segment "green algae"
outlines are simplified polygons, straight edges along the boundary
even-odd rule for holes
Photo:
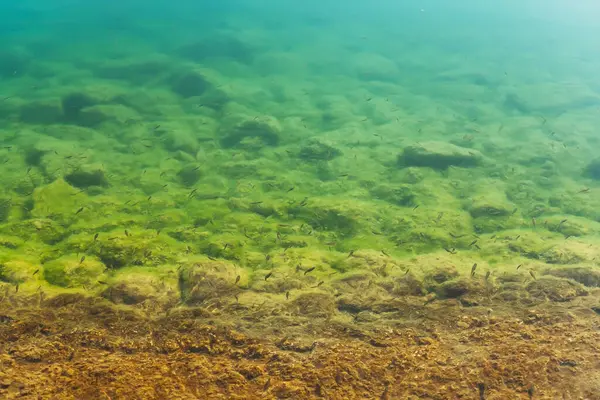
[[[181,305],[224,309],[264,303],[298,317],[333,318],[339,313],[366,321],[377,321],[399,298],[432,296],[437,301],[457,299],[464,305],[480,305],[497,296],[515,302],[547,297],[558,302],[586,293],[572,281],[595,287],[600,225],[594,155],[586,146],[594,137],[587,129],[571,143],[557,131],[563,122],[546,123],[532,112],[540,99],[510,90],[494,75],[454,66],[433,85],[412,83],[399,73],[406,60],[361,49],[346,63],[331,61],[334,72],[327,78],[307,75],[295,52],[269,51],[248,39],[219,34],[173,44],[170,51],[103,58],[87,52],[78,65],[64,61],[40,62],[40,68],[61,78],[63,85],[51,80],[43,91],[21,92],[1,104],[2,133],[12,147],[1,150],[3,176],[0,215],[1,280],[28,290],[84,291],[123,305],[165,308]],[[498,96],[477,107],[455,102],[458,92],[470,97],[486,84],[501,88]],[[18,51],[8,60],[25,68],[28,59]],[[423,63],[436,64],[440,59],[422,53]],[[412,89],[432,94],[430,98],[415,95]],[[578,120],[569,114],[563,117],[575,126]],[[15,85],[25,84],[26,76],[15,78]],[[539,277],[533,283],[529,270]]]

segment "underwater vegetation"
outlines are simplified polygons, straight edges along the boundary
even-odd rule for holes
[[[205,34],[177,37],[166,46],[139,41],[140,50],[123,51],[106,42],[73,55],[51,40],[25,38],[0,50],[0,137],[0,366],[0,395],[4,398],[265,398],[379,398],[593,398],[598,388],[598,315],[600,311],[600,162],[597,155],[600,94],[582,86],[553,97],[555,86],[512,70],[482,66],[449,62],[437,70],[419,68],[445,57],[416,46],[410,56],[377,48],[372,38],[337,36],[335,58],[328,43],[292,47],[277,41],[276,25],[242,27],[246,34],[227,26]],[[311,19],[305,33],[309,38],[324,21]],[[429,73],[429,84],[416,78]]]

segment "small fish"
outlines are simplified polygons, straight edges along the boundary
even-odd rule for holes
[[[412,210],[414,211],[415,210],[420,207],[418,206],[420,205],[415,205],[417,206],[414,206]]]
[[[209,256],[208,257],[209,259],[213,261],[217,261],[217,259],[213,257]]]
[[[457,239],[461,238],[465,236],[464,234],[460,235],[456,235],[452,233],[449,233],[452,238]]]
[[[479,393],[479,399],[481,400],[485,400],[485,390],[486,388],[485,383],[481,382],[480,381],[477,385]]]
[[[388,253],[383,250],[381,250],[381,253],[385,256],[390,257]]]
[[[102,285],[107,285],[107,282],[99,280],[96,282]]]
[[[263,203],[262,201],[259,201],[250,203],[252,205],[258,205]]]
[[[75,215],[79,214],[80,213],[84,210],[85,207],[81,207],[76,211]]]
[[[264,279],[266,282],[268,278],[272,276],[272,272],[269,272],[265,277]]]
[[[325,281],[321,281],[315,286],[313,287],[316,288],[317,288],[321,286],[324,282]]]
[[[96,233],[93,238],[93,241],[97,241],[99,234],[100,233]]]
[[[36,269],[36,270],[33,274],[32,276],[35,276],[38,272],[39,274],[39,269]]]
[[[477,263],[474,263],[471,269],[471,277],[474,277],[477,266]]]
[[[514,215],[518,210],[518,208],[514,208],[512,211],[512,214],[510,215]]]
[[[351,250],[349,253],[347,258],[349,258],[353,256],[355,251],[356,250]]]
[[[291,187],[291,188],[287,190],[287,194],[288,193],[294,190],[295,188],[296,187]]]
[[[290,291],[287,291],[286,294],[286,300],[289,300],[290,295]]]
[[[126,230],[124,230],[124,232],[125,236],[129,237],[130,235],[128,231]]]
[[[519,268],[524,264],[519,264],[516,269],[517,270],[521,269]]]
[[[534,280],[537,280],[535,273],[531,270],[529,270],[529,273]]]
[[[487,282],[491,274],[492,273],[488,270],[486,273],[485,277],[485,281]]]
[[[472,241],[469,245],[469,247],[470,247],[476,244],[478,240],[479,239],[476,239]]]
[[[316,267],[312,266],[314,267],[311,267],[304,271],[304,275],[305,275],[313,271],[313,269],[314,271]]]
[[[238,274],[235,280],[235,283],[233,284],[237,285],[241,278],[240,274],[239,276]]]
[[[535,229],[536,225],[536,220],[533,216],[531,220],[532,221],[532,225]]]
[[[586,193],[587,193],[591,190],[588,188],[585,188],[581,189],[581,190],[577,192],[577,194]]]
[[[19,289],[19,283],[16,283],[15,286],[15,292],[18,293]]]
[[[79,264],[82,264],[85,260],[86,257],[84,256],[82,256],[80,260]]]
[[[527,392],[530,400],[533,399],[533,396],[535,392],[535,388],[533,384],[528,388]]]
[[[449,253],[452,254],[456,254],[456,250],[453,248],[451,249],[444,247],[444,250]]]

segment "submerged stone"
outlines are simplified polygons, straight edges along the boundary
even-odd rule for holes
[[[600,287],[600,269],[596,267],[558,267],[546,270],[545,274],[550,275],[557,277],[570,279],[577,282],[582,284],[588,287]]]
[[[325,161],[329,161],[341,155],[341,151],[337,149],[330,145],[316,139],[312,139],[308,144],[301,148],[299,153],[299,157],[305,160],[309,161],[320,160]]]
[[[65,180],[70,184],[75,187],[84,189],[93,186],[97,186],[104,187],[108,186],[108,182],[103,169],[101,167],[92,165],[86,165],[70,173],[65,176]]]
[[[29,102],[21,107],[20,112],[20,117],[21,121],[32,124],[48,124],[59,123],[64,117],[62,106],[59,100],[52,99],[50,100],[41,100]]]
[[[95,285],[103,276],[106,266],[101,262],[89,256],[84,259],[67,256],[46,263],[43,267],[43,275],[47,282],[54,285],[67,288],[80,287],[91,285]]]
[[[473,167],[482,163],[483,157],[479,151],[461,147],[445,142],[439,142],[431,141],[412,145],[405,147],[402,154],[398,155],[398,163],[402,166],[411,166],[430,167],[436,169],[446,169],[451,166],[468,167]]]
[[[273,118],[266,119],[250,119],[239,122],[232,126],[226,127],[221,129],[221,137],[220,142],[223,147],[228,148],[234,147],[239,145],[246,139],[252,138],[257,139],[264,145],[273,146],[277,146],[280,140],[281,128],[278,122]]]
[[[171,78],[171,90],[183,98],[186,98],[203,95],[207,91],[212,88],[212,84],[199,72],[195,71],[191,71],[176,75]]]
[[[600,180],[600,158],[597,158],[589,163],[586,167],[585,170],[585,174],[593,179],[598,180]]]
[[[581,284],[571,280],[546,276],[533,281],[527,285],[526,289],[533,297],[545,299],[546,298],[552,301],[560,302],[569,301],[577,297],[588,295],[588,290]]]
[[[177,174],[178,178],[185,186],[190,187],[196,184],[200,179],[202,175],[199,167],[195,164],[189,164],[181,168]]]

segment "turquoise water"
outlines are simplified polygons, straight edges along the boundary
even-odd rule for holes
[[[500,307],[495,302],[506,301],[512,307],[529,307],[543,300],[564,302],[592,293],[600,255],[600,76],[600,7],[592,2],[540,1],[505,2],[455,1],[219,1],[124,1],[117,2],[23,1],[0,5],[0,132],[0,283],[8,293],[80,293],[155,313],[187,307],[207,307],[250,334],[269,335],[299,320],[377,321],[378,327],[395,325],[375,304],[405,299],[428,306],[456,300],[464,307]],[[264,315],[254,320],[250,309],[258,304],[264,309],[290,312],[293,320],[274,323]],[[565,281],[578,290],[562,292]]]

